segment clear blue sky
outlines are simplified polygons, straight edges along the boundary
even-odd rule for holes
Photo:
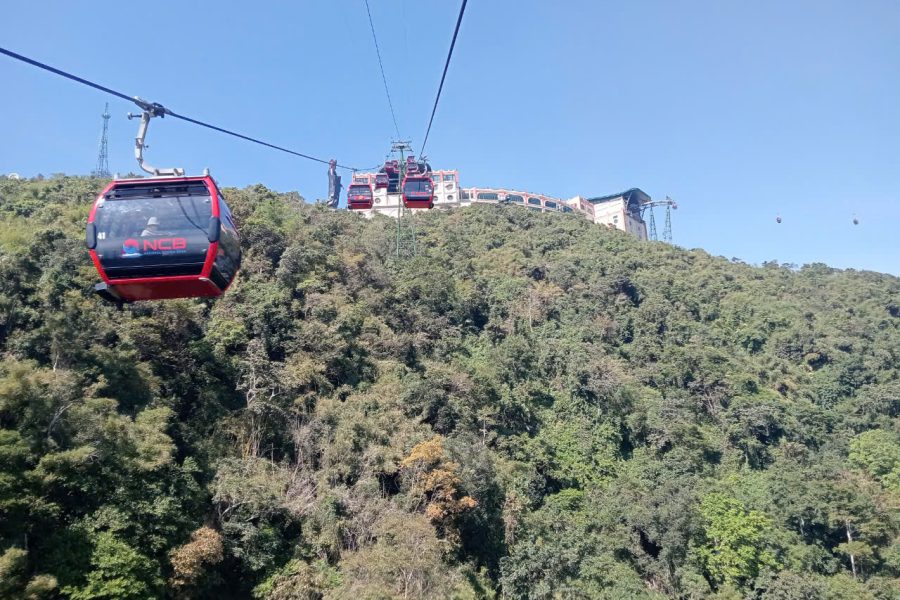
[[[800,264],[814,262],[900,274],[900,4],[895,0],[790,0],[581,1],[559,2],[470,0],[427,152],[436,168],[459,168],[463,185],[514,187],[563,197],[606,194],[637,186],[655,198],[674,197],[681,207],[674,215],[675,242],[755,263],[773,259]],[[323,0],[300,2],[156,2],[151,5],[93,2],[6,0],[0,45],[129,93],[163,103],[175,111],[346,164],[369,167],[384,159],[393,131],[362,0]],[[0,56],[0,172],[85,174],[94,167],[105,95]],[[402,134],[421,144],[458,8],[457,1],[370,0]],[[208,165],[222,184],[240,186],[260,182],[279,191],[296,190],[311,200],[326,194],[325,167],[167,118],[150,126],[148,162],[198,171]],[[110,166],[113,171],[137,170],[131,153],[137,124],[123,117],[134,106],[110,98]]]

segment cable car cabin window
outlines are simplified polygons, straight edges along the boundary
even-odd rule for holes
[[[434,200],[434,191],[432,179],[426,175],[411,176],[405,178],[402,188],[402,201],[404,205],[410,208],[432,208]]]
[[[544,203],[544,207],[547,209],[553,210],[557,210],[557,202],[547,201]]]
[[[422,179],[409,179],[404,183],[403,190],[403,194],[421,194],[430,195],[433,191],[433,186],[431,180],[427,178]]]
[[[352,185],[348,191],[348,197],[362,197],[369,200],[373,195],[372,189],[368,186],[364,185]]]
[[[499,197],[497,193],[480,193],[476,195],[478,200],[489,201],[498,201]]]
[[[390,194],[398,193],[400,188],[400,175],[396,171],[389,175],[388,192]]]
[[[210,245],[208,234],[212,212],[212,203],[207,186],[201,182],[177,185],[157,186],[139,185],[117,187],[97,203],[94,222],[97,238],[96,253],[109,279],[194,275],[200,275]]]
[[[531,206],[541,206],[541,202],[539,198],[529,197],[528,200],[528,204]]]
[[[220,289],[226,289],[235,276],[240,266],[242,256],[239,237],[230,211],[223,197],[219,193],[220,229],[220,237],[213,269],[210,277]]]

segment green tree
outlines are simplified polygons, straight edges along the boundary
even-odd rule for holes
[[[416,214],[418,257],[396,260],[396,221],[303,205],[296,193],[280,194],[261,185],[223,191],[242,232],[244,267],[222,298],[136,303],[116,311],[90,294],[97,277],[83,246],[84,219],[104,181],[57,176],[39,180],[0,180],[0,587],[7,597],[369,597],[650,598],[790,600],[897,597],[900,575],[896,437],[900,412],[900,278],[876,273],[767,263],[761,268],[662,243],[646,243],[567,214],[536,214],[509,206],[480,206]]]
[[[891,431],[880,429],[874,429],[860,434],[851,442],[850,447],[849,461],[853,466],[863,469],[870,475],[881,482],[888,489],[900,493],[900,436]]]
[[[66,587],[62,590],[74,600],[127,599],[143,599],[160,595],[163,583],[159,570],[159,565],[112,534],[103,532],[94,537],[90,561],[91,569],[85,575],[84,585]]]
[[[704,524],[702,543],[696,547],[696,551],[707,573],[713,582],[742,585],[754,580],[763,568],[777,569],[779,565],[772,547],[772,524],[766,516],[755,510],[747,510],[738,500],[720,493],[711,493],[704,497],[699,508]]]

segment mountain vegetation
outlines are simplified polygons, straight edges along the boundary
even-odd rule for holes
[[[303,204],[297,194],[278,194],[260,185],[225,191],[242,233],[245,261],[235,284],[222,299],[137,303],[118,311],[89,292],[97,277],[82,241],[88,206],[105,182],[93,178],[57,177],[0,182],[0,599],[264,598],[268,599],[489,598],[887,600],[900,598],[900,278],[871,272],[840,271],[821,264],[756,266],[656,242],[644,242],[565,214],[537,214],[515,207],[483,206],[417,215],[419,255],[398,261],[394,248],[396,222]]]

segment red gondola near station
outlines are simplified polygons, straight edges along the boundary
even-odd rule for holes
[[[367,179],[365,180],[354,178],[351,183],[348,189],[348,208],[352,210],[363,210],[372,208],[373,204],[373,190]]]
[[[416,162],[414,157],[410,156],[407,160],[406,174],[402,184],[402,197],[404,205],[408,208],[424,208],[429,209],[433,208],[434,192],[434,188],[431,175],[425,167]]]

